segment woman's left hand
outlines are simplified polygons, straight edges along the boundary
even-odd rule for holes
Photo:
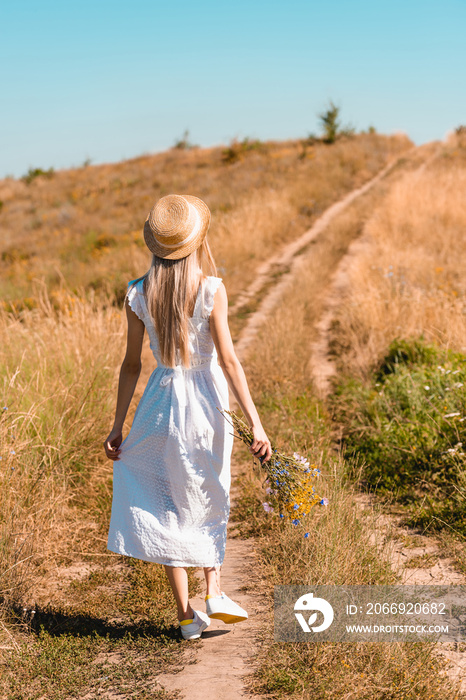
[[[119,449],[122,442],[122,430],[112,430],[107,438],[104,442],[104,447],[108,458],[114,461],[118,461],[121,450]]]

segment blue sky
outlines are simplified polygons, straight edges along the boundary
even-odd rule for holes
[[[342,120],[359,130],[374,125],[383,134],[403,130],[417,143],[443,138],[448,130],[466,122],[466,0],[394,0],[387,2],[364,0],[323,2],[294,0],[259,2],[252,0],[185,2],[82,0],[77,4],[53,0],[9,0],[3,5],[0,32],[0,176],[25,174],[29,167],[61,168],[81,165],[88,158],[94,163],[114,161],[168,148],[189,128],[191,142],[206,146],[228,142],[233,138],[285,139],[302,137],[319,130],[318,115],[332,100],[340,106]]]

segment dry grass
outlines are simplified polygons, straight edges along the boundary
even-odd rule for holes
[[[124,355],[125,322],[123,313],[91,290],[79,296],[64,287],[51,297],[39,283],[35,286],[36,309],[21,311],[17,318],[0,308],[2,407],[0,418],[1,453],[0,470],[0,698],[34,700],[45,697],[109,698],[118,696],[170,698],[157,684],[157,676],[180,664],[183,650],[178,638],[172,592],[162,566],[123,557],[108,552],[106,546],[112,494],[112,464],[106,459],[102,444],[111,424],[119,365]],[[190,586],[194,594],[199,584],[190,571]]]
[[[54,565],[67,551],[79,551],[85,541],[92,551],[96,523],[82,518],[79,507],[103,496],[96,492],[89,494],[89,486],[96,484],[95,474],[108,477],[100,486],[109,490],[108,467],[103,470],[101,442],[107,431],[114,397],[107,388],[115,384],[124,336],[120,312],[108,305],[106,309],[92,294],[82,298],[62,290],[59,311],[54,309],[46,289],[36,284],[37,308],[24,312],[16,319],[0,309],[2,405],[0,428],[2,435],[1,488],[0,495],[2,562],[0,589],[2,596],[15,600],[21,599],[31,589],[44,568]]]
[[[398,171],[383,180],[367,193],[356,200],[333,221],[322,234],[317,237],[298,263],[296,271],[285,290],[281,301],[264,322],[257,341],[248,353],[248,375],[257,390],[274,392],[279,385],[283,397],[290,391],[296,391],[298,384],[301,390],[308,386],[309,380],[308,368],[311,344],[314,338],[314,327],[322,313],[331,277],[352,241],[358,237],[377,202],[388,192],[393,182],[400,178]]]
[[[390,536],[383,542],[378,541],[374,513],[366,517],[359,512],[354,497],[358,484],[350,484],[346,477],[348,465],[332,450],[330,421],[325,409],[313,395],[308,368],[310,348],[314,338],[314,325],[321,312],[329,278],[350,243],[372,221],[375,204],[384,196],[382,207],[393,215],[393,192],[402,197],[407,182],[417,181],[417,174],[404,174],[399,168],[389,182],[351,205],[313,245],[301,262],[296,278],[291,281],[280,303],[264,324],[245,364],[260,415],[275,443],[282,449],[308,455],[322,470],[323,480],[318,492],[330,498],[328,508],[316,507],[302,527],[283,527],[277,516],[265,513],[260,503],[268,499],[255,473],[250,469],[242,479],[243,495],[233,515],[245,534],[257,537],[261,576],[272,605],[274,584],[385,584],[397,581],[390,565]],[[262,631],[261,644],[256,655],[257,669],[250,681],[250,692],[276,697],[325,698],[362,698],[385,697],[397,700],[424,698],[459,698],[457,690],[444,674],[446,664],[433,643],[379,645],[375,644],[278,644],[273,641],[273,620],[271,614],[270,627]],[[354,317],[370,332],[372,305],[377,306],[377,297],[371,296],[375,288],[364,286],[366,277],[361,275],[357,302],[343,307],[339,318]],[[411,202],[410,214],[424,216],[417,209],[425,205],[424,199],[413,202],[412,191],[404,199]],[[346,339],[351,358],[356,357],[361,347],[353,348],[352,336]],[[389,250],[398,250],[403,240],[402,235]],[[394,227],[405,225],[401,214]],[[374,262],[373,251],[366,261],[369,266]],[[308,539],[302,536],[305,530],[310,532]],[[444,173],[450,184],[454,179]]]
[[[456,141],[445,146],[444,152],[423,171],[408,174],[396,184],[366,224],[364,234],[367,244],[351,266],[347,291],[336,318],[334,341],[343,349],[339,359],[340,369],[365,379],[384,354],[391,340],[396,337],[417,337],[423,334],[426,339],[456,350],[466,350],[466,283],[464,273],[464,261],[466,254],[466,200],[464,196],[466,185],[466,145]]]
[[[217,220],[211,235],[219,264],[228,264],[228,273],[233,290],[246,286],[259,256],[267,255],[308,226],[309,221],[345,190],[364,181],[390,157],[411,145],[406,138],[363,135],[328,147],[317,145],[306,160],[299,159],[299,142],[271,144],[227,167],[221,160],[221,150],[176,151],[117,164],[59,172],[52,179],[36,178],[30,185],[9,179],[1,182],[4,285],[4,292],[21,291],[31,296],[17,300],[14,315],[1,311],[0,322],[4,343],[1,349],[4,410],[1,423],[5,448],[1,474],[10,487],[2,489],[2,544],[5,563],[1,591],[19,599],[34,586],[35,576],[65,556],[65,552],[101,551],[111,500],[111,470],[100,446],[111,424],[119,364],[124,353],[125,320],[115,307],[121,299],[117,279],[124,290],[128,279],[139,274],[148,258],[140,233],[128,235],[128,230],[156,196],[175,190],[195,191],[209,201]],[[85,233],[100,227],[98,237]]]
[[[150,260],[142,242],[141,224],[154,200],[170,191],[193,192],[206,200],[213,211],[212,247],[232,300],[246,287],[258,263],[304,231],[328,205],[375,174],[390,158],[411,146],[407,138],[363,135],[329,146],[315,145],[307,159],[299,159],[300,143],[268,144],[265,150],[252,151],[230,166],[223,163],[220,149],[171,152],[118,164],[62,172],[49,179],[36,178],[30,185],[5,179],[0,185],[2,247],[2,296],[17,306],[14,314],[1,310],[0,327],[3,339],[0,376],[6,409],[0,417],[3,445],[0,472],[3,487],[0,493],[2,563],[0,591],[7,600],[18,602],[33,595],[47,571],[86,553],[109,557],[105,545],[111,501],[111,465],[105,458],[101,444],[112,423],[119,366],[124,354],[125,319],[118,309],[128,280],[143,273]],[[248,376],[272,428],[295,448],[308,451],[322,464],[329,455],[323,411],[308,398],[307,359],[313,324],[318,315],[323,284],[366,215],[370,197],[350,210],[336,226],[332,242],[318,241],[303,277],[293,286],[260,338],[261,352],[250,359]],[[306,570],[307,580],[354,582],[359,578],[378,580],[390,575],[384,557],[371,548],[354,511],[338,460],[329,460],[328,488],[334,507],[331,515],[313,524],[315,535],[326,545],[319,549],[292,533],[280,541],[284,569],[265,557],[264,570],[284,571],[297,578]],[[99,580],[110,585],[111,575],[93,572],[84,580],[85,600],[76,599],[76,625],[83,624],[79,611],[98,616],[98,601],[115,597],[98,588]],[[143,608],[149,585],[130,606],[130,616]],[[143,567],[135,578],[140,582],[147,571],[160,586],[154,567]],[[54,655],[55,645],[46,639],[47,654]],[[308,569],[309,555],[315,559],[315,569]],[[72,652],[66,666],[72,676]],[[345,522],[345,538],[340,538],[341,523]],[[115,586],[122,587],[123,579],[117,576]],[[30,670],[21,684],[27,688]],[[346,557],[353,546],[355,557]]]
[[[466,287],[464,273],[466,213],[465,189],[466,183],[466,139],[461,135],[454,135],[424,171],[409,173],[395,185],[366,223],[362,239],[365,243],[350,266],[347,288],[332,325],[330,344],[340,376],[348,375],[368,383],[373,370],[383,358],[393,338],[416,338],[422,336],[444,348],[466,352]],[[443,551],[452,557],[459,568],[464,571],[464,541],[458,541],[457,532],[446,529],[438,535]]]
[[[301,142],[265,143],[261,149],[249,152],[236,162],[228,165],[222,160],[222,148],[171,151],[118,163],[57,172],[51,179],[39,177],[28,184],[9,178],[0,182],[0,199],[3,203],[0,218],[0,297],[21,306],[35,306],[31,285],[34,278],[43,279],[51,293],[63,276],[72,289],[79,287],[100,289],[120,300],[128,280],[140,275],[151,260],[142,238],[142,225],[152,205],[159,197],[172,192],[193,193],[205,200],[214,214],[210,238],[218,264],[232,298],[244,287],[244,280],[253,275],[258,262],[304,231],[321,211],[347,191],[369,179],[392,157],[401,153],[413,144],[405,137],[363,134],[351,139],[343,139],[330,147],[318,143],[300,160]]]

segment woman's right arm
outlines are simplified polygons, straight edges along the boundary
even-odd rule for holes
[[[268,460],[272,454],[271,444],[262,426],[258,413],[251,396],[244,371],[236,355],[234,348],[228,323],[228,302],[226,290],[222,281],[215,295],[214,306],[210,316],[210,329],[217,352],[219,361],[229,386],[246,418],[253,433],[254,440],[249,450],[257,457],[262,457]]]
[[[141,372],[141,355],[145,326],[143,322],[132,309],[126,296],[125,305],[128,325],[126,354],[120,369],[118,388],[117,403],[113,428],[104,442],[104,447],[108,458],[116,461],[120,460],[123,424]]]

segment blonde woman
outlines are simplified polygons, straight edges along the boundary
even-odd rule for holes
[[[110,551],[147,561],[163,564],[175,597],[182,636],[186,639],[198,638],[214,618],[233,624],[247,619],[248,613],[221,590],[220,569],[224,559],[230,504],[230,461],[233,438],[230,427],[218,409],[228,408],[228,385],[253,431],[254,441],[250,450],[258,457],[269,460],[272,450],[251,397],[243,369],[235,354],[227,319],[228,304],[225,287],[219,277],[206,237],[211,217],[207,205],[199,198],[189,195],[167,195],[155,204],[145,222],[144,239],[153,256],[151,267],[145,275],[129,283],[125,303],[128,326],[126,354],[121,367],[114,425],[104,444],[107,457],[113,460],[113,499],[107,546]],[[157,363],[137,407],[130,432],[123,441],[122,428],[141,370],[141,350],[145,329]],[[206,612],[193,609],[189,603],[187,572],[188,566],[203,567],[206,581]]]

